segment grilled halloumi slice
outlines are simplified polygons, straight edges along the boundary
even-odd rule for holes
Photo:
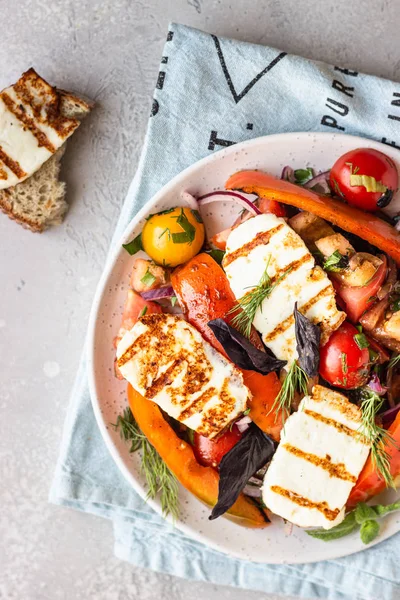
[[[3,90],[0,94],[0,190],[13,186],[26,179],[39,169],[62,145],[80,124],[79,120],[61,116],[60,109],[60,93],[37,74],[34,70],[30,69],[13,85]]]
[[[264,504],[274,513],[301,527],[310,527],[315,526],[329,529],[342,521],[345,513],[345,505],[350,493],[368,457],[370,446],[362,435],[361,410],[344,396],[321,386],[315,385],[311,396],[304,397],[297,411],[288,418],[282,431],[281,441],[265,476],[262,491]]]
[[[200,433],[210,438],[214,437],[245,411],[251,395],[244,383],[241,371],[203,339],[200,333],[191,325],[179,317],[169,314],[152,314],[143,316],[124,336],[117,346],[117,364],[121,373],[136,390],[148,399],[158,404],[167,414]]]
[[[288,360],[288,368],[297,357],[294,321],[294,306],[297,301],[299,311],[321,327],[321,343],[325,344],[331,332],[338,328],[346,317],[345,313],[337,309],[334,289],[325,272],[315,264],[315,260],[303,241],[283,219],[271,214],[262,214],[248,220],[234,229],[228,237],[223,265],[235,297],[239,300],[259,283],[266,269],[274,287],[269,297],[265,299],[257,311],[252,325],[261,333],[264,342],[280,360]]]

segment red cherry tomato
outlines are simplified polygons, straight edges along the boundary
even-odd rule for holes
[[[195,432],[193,441],[194,447],[194,453],[197,460],[201,465],[206,466],[218,467],[224,455],[239,441],[243,434],[239,430],[237,426],[233,425],[232,429],[228,430],[215,440],[212,440]]]
[[[322,348],[320,354],[320,375],[330,384],[340,388],[349,389],[355,388],[365,384],[369,374],[369,353],[367,348],[360,349],[353,337],[359,332],[353,325],[348,322],[344,322],[331,336],[326,344]]]
[[[272,213],[279,217],[287,217],[287,211],[284,205],[274,200],[266,198],[260,198],[258,202],[258,206],[259,210],[263,213]]]
[[[390,157],[379,151],[367,148],[359,148],[346,153],[336,161],[330,172],[330,185],[335,194],[345,199],[349,204],[360,208],[366,211],[376,211],[388,205],[398,187],[398,174],[396,166]]]
[[[378,269],[376,273],[373,277],[370,282],[363,286],[358,287],[354,286],[347,286],[335,280],[331,281],[337,293],[338,298],[341,300],[348,318],[352,323],[357,323],[364,312],[371,307],[376,297],[376,295],[385,280],[387,273],[387,261],[386,256],[382,255],[383,263]]]

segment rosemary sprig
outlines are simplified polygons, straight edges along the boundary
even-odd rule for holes
[[[366,438],[371,447],[371,458],[374,466],[385,482],[386,486],[395,488],[394,481],[390,471],[390,456],[385,448],[390,445],[397,446],[396,442],[388,432],[376,422],[376,417],[384,402],[384,398],[367,388],[363,389],[361,397],[362,399],[360,407],[362,412],[362,424],[359,431],[362,436]]]
[[[294,361],[290,367],[282,384],[281,389],[275,400],[270,412],[275,411],[277,416],[280,411],[282,415],[282,421],[284,421],[284,417],[290,413],[291,404],[297,390],[303,395],[307,395],[307,389],[308,377],[304,370]]]
[[[164,516],[171,514],[173,519],[177,519],[179,515],[178,484],[174,474],[171,472],[158,453],[141,431],[130,409],[126,408],[123,414],[118,416],[116,423],[112,425],[120,434],[121,438],[131,444],[129,452],[133,453],[141,449],[141,471],[144,473],[148,487],[148,491],[147,498],[154,499],[159,493],[162,510]]]
[[[273,290],[280,282],[292,269],[288,269],[273,283],[268,273],[268,269],[271,257],[269,254],[265,269],[258,284],[241,298],[235,306],[230,310],[228,314],[234,313],[239,310],[232,320],[232,325],[240,331],[245,337],[250,337],[252,324],[254,320],[257,311],[260,306],[262,311],[262,304],[265,299],[270,296]]]

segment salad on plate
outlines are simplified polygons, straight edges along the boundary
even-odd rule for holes
[[[400,503],[367,505],[367,501],[389,487],[395,488],[400,471],[400,353],[400,235],[396,218],[385,213],[398,187],[398,173],[394,161],[378,150],[358,148],[340,157],[330,170],[316,175],[311,168],[284,168],[280,180],[262,171],[242,171],[232,174],[224,188],[195,198],[185,191],[175,207],[148,216],[140,234],[123,246],[132,257],[131,276],[120,329],[115,338],[115,376],[128,381],[128,407],[115,424],[134,452],[140,449],[150,497],[159,493],[164,513],[178,517],[178,481],[210,508],[210,520],[225,516],[246,527],[262,528],[270,525],[271,513],[323,540],[335,539],[359,529],[365,544],[377,537],[380,517],[400,507]],[[212,202],[236,202],[243,209],[231,227],[210,237],[203,222],[202,211]]]

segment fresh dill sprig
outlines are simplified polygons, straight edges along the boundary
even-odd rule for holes
[[[234,313],[239,310],[232,320],[232,325],[240,331],[244,335],[249,338],[251,333],[251,328],[258,308],[261,307],[264,300],[269,297],[273,290],[290,271],[292,269],[287,269],[274,283],[268,273],[268,267],[270,262],[271,256],[269,255],[265,269],[258,284],[241,298],[235,306],[230,310],[228,314]]]
[[[397,366],[400,361],[400,354],[398,354],[393,356],[392,356],[388,363],[388,368],[392,368],[396,366]]]
[[[372,462],[375,468],[384,480],[387,487],[395,487],[393,478],[390,471],[390,456],[385,448],[390,445],[397,446],[395,441],[388,431],[379,425],[376,421],[376,417],[384,402],[384,398],[365,387],[361,395],[362,400],[360,406],[362,414],[362,424],[359,431],[361,435],[365,438],[371,446],[371,456]]]
[[[307,395],[307,389],[308,377],[304,370],[294,361],[287,372],[280,391],[275,400],[270,412],[276,411],[276,418],[279,412],[281,412],[283,422],[285,415],[290,415],[291,404],[297,390],[303,395]]]
[[[120,432],[121,438],[131,444],[129,452],[133,453],[141,449],[141,471],[144,473],[148,487],[148,492],[147,497],[153,499],[159,494],[163,515],[167,517],[170,513],[174,520],[178,518],[179,514],[178,486],[177,479],[167,466],[161,457],[142,432],[139,427],[130,409],[131,408],[125,408],[123,415],[119,415],[116,422],[113,426],[115,430]]]

